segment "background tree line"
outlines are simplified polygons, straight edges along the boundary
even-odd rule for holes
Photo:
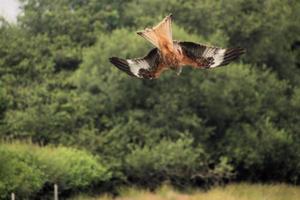
[[[91,172],[99,175],[91,175],[89,181],[75,175],[70,179],[79,181],[64,188],[67,195],[73,192],[70,188],[81,189],[96,187],[104,183],[105,187],[111,189],[121,184],[134,184],[153,188],[164,181],[180,186],[190,185],[205,186],[229,180],[246,181],[282,181],[298,184],[300,180],[300,48],[300,2],[296,0],[225,0],[219,1],[195,0],[129,0],[125,2],[120,0],[42,0],[21,0],[23,13],[16,24],[11,24],[2,19],[0,29],[0,135],[2,139],[0,160],[9,159],[0,163],[0,178],[0,190],[4,198],[11,191],[19,188],[18,182],[23,176],[17,174],[19,167],[28,176],[30,167],[40,169],[42,176],[28,180],[27,187],[35,190],[23,190],[25,196],[36,197],[49,190],[49,184],[56,181],[47,179],[47,172],[40,167],[47,157],[43,153],[30,154],[30,159],[38,160],[33,164],[22,157],[27,148],[39,148],[32,144],[10,143],[14,140],[29,141],[47,148],[64,148],[80,160],[82,156],[94,163]],[[226,67],[208,71],[185,69],[179,78],[171,72],[154,81],[131,78],[114,68],[108,61],[110,56],[137,57],[148,51],[151,46],[134,32],[154,24],[170,13],[174,15],[174,38],[218,46],[231,47],[241,46],[248,50],[242,61]],[[16,170],[12,169],[10,179],[5,170],[15,162]],[[50,165],[62,173],[69,170]],[[78,171],[89,173],[89,167]]]

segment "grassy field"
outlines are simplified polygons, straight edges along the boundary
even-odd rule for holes
[[[90,197],[82,195],[71,199],[74,200],[135,200],[300,200],[300,187],[283,184],[270,185],[250,184],[243,183],[241,184],[235,184],[229,185],[225,187],[217,187],[206,192],[198,190],[188,193],[181,193],[169,187],[165,186],[153,193],[145,190],[132,189],[122,189],[120,197],[113,198],[108,195],[104,195],[99,197]]]

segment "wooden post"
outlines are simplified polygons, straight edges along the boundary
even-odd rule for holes
[[[58,188],[57,184],[54,184],[54,200],[58,200]]]
[[[15,194],[13,193],[11,193],[11,200],[15,200]]]

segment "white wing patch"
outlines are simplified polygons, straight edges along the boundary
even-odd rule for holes
[[[130,66],[130,71],[136,76],[140,78],[142,78],[139,74],[139,70],[142,69],[149,69],[151,67],[147,61],[140,59],[142,60],[134,60],[128,59],[126,60],[128,63],[129,68]]]
[[[212,57],[213,59],[213,65],[210,66],[210,68],[213,68],[218,66],[224,61],[224,57],[225,55],[226,49],[218,48],[212,48],[208,47],[203,53],[203,57],[207,57],[205,58]]]

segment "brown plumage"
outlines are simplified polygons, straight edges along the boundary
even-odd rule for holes
[[[178,76],[179,75],[183,66],[191,66],[195,68],[212,68],[226,65],[233,60],[237,58],[245,52],[245,50],[241,48],[227,48],[211,47],[191,42],[182,42],[173,40],[172,36],[171,19],[171,14],[162,20],[158,25],[152,28],[147,28],[143,31],[138,32],[136,33],[150,42],[155,46],[145,57],[132,59],[123,59],[115,57],[110,58],[110,62],[116,66],[116,67],[130,75],[140,78],[149,79],[158,78],[163,71],[170,69],[177,71]]]

